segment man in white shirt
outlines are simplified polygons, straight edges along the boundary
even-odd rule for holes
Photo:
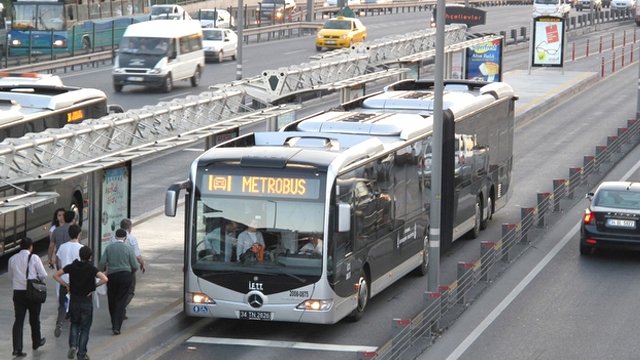
[[[255,244],[260,244],[264,249],[265,243],[262,234],[256,230],[258,224],[257,220],[253,219],[250,223],[245,231],[241,232],[238,237],[237,246],[237,260],[240,261],[240,256],[248,250]]]
[[[15,357],[23,357],[27,355],[23,351],[23,330],[25,317],[28,310],[29,314],[29,323],[31,328],[32,348],[35,350],[44,345],[46,341],[44,337],[41,337],[40,318],[40,313],[42,304],[38,302],[31,302],[26,299],[27,273],[27,266],[29,279],[39,279],[44,280],[47,276],[46,270],[39,256],[33,256],[29,259],[33,249],[33,243],[31,239],[25,237],[20,244],[20,252],[12,256],[8,262],[8,273],[11,280],[13,291],[13,300],[15,315],[15,319],[12,330],[13,350],[12,355]]]
[[[299,251],[300,254],[318,255],[322,255],[322,250],[323,242],[317,234],[313,234],[308,237],[308,243],[301,247]]]
[[[78,242],[79,240],[81,229],[78,225],[73,224],[68,227],[68,231],[70,239],[69,241],[62,244],[58,249],[56,253],[57,264],[57,268],[61,269],[70,264],[76,259],[80,259],[79,255],[80,249],[84,246]],[[54,334],[57,338],[61,335],[62,325],[66,317],[67,311],[66,303],[67,299],[67,289],[63,287],[59,287],[58,302],[58,312],[55,330],[54,329]],[[69,279],[66,273],[62,278],[68,283]]]

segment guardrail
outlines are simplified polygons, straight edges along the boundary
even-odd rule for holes
[[[569,167],[567,178],[552,180],[552,191],[536,193],[536,207],[521,207],[521,219],[519,223],[502,223],[501,238],[496,241],[484,241],[480,243],[480,258],[473,261],[458,261],[456,280],[450,284],[440,285],[437,292],[425,292],[426,307],[412,319],[392,319],[393,337],[375,352],[358,353],[356,359],[413,359],[426,350],[450,323],[454,321],[485,288],[516,259],[534,245],[535,235],[539,236],[558,218],[557,214],[562,212],[563,208],[572,207],[585,197],[577,195],[579,190],[585,193],[595,184],[599,182],[615,164],[640,143],[640,120],[628,120],[626,127],[618,128],[616,134],[607,137],[607,144],[595,146],[595,155],[584,156],[582,167]]]

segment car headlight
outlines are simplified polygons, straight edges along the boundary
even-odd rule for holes
[[[342,39],[346,39],[350,37],[347,35],[341,35],[340,38]]]
[[[296,309],[302,310],[313,311],[328,311],[332,308],[333,300],[310,299],[308,299],[296,306]]]
[[[66,47],[66,41],[62,39],[58,39],[53,42],[53,46],[56,47],[60,48],[62,47]]]
[[[116,67],[114,67],[113,72],[116,73],[124,73],[124,69]],[[118,64],[117,60],[115,63]]]
[[[12,39],[11,42],[11,46],[13,46],[17,47],[22,45],[22,42],[18,39]]]

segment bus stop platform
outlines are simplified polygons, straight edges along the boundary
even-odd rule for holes
[[[156,209],[134,219],[133,233],[138,239],[148,269],[144,275],[138,272],[136,294],[127,311],[128,319],[124,322],[121,335],[112,335],[106,296],[98,296],[100,308],[94,308],[94,316],[88,346],[88,355],[93,359],[151,359],[167,347],[167,342],[180,340],[179,335],[188,327],[196,328],[204,325],[205,321],[185,317],[182,311],[183,284],[183,245],[184,215],[181,209],[175,218],[164,217],[163,209]],[[590,72],[562,71],[558,69],[534,69],[530,74],[528,70],[515,70],[503,74],[504,81],[512,85],[519,99],[516,103],[516,121],[521,123],[542,114],[561,102],[599,81],[599,74]],[[62,334],[58,339],[54,336],[57,308],[55,282],[50,275],[47,282],[49,294],[47,300],[43,305],[40,319],[42,334],[46,339],[46,344],[37,350],[32,350],[28,320],[25,321],[23,350],[27,355],[24,359],[58,360],[67,358],[69,325],[65,324]],[[0,277],[0,296],[5,304],[0,310],[0,322],[4,329],[0,338],[0,359],[10,359],[12,348],[11,328],[14,318],[11,282],[5,272]],[[46,263],[46,253],[42,258]],[[51,276],[53,270],[47,270]]]

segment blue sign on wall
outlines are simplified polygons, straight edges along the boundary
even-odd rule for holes
[[[475,45],[468,47],[466,51],[466,79],[475,80],[492,81],[502,81],[502,39],[494,39]]]

